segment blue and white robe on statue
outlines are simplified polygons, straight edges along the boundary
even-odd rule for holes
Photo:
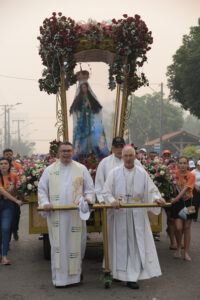
[[[109,266],[112,272],[113,278],[125,281],[130,281],[135,282],[141,279],[146,279],[161,275],[161,271],[153,238],[147,211],[150,210],[157,215],[160,213],[160,208],[146,209],[144,208],[122,209],[114,210],[113,235],[109,242]],[[111,203],[117,199],[121,198],[123,203],[152,203],[157,199],[161,198],[159,191],[143,168],[136,166],[132,169],[126,169],[123,165],[110,172],[108,177],[104,186],[104,198],[106,203]]]
[[[83,98],[82,110],[79,112],[73,112],[73,139],[74,155],[73,159],[78,161],[78,158],[86,155],[93,152],[99,159],[108,155],[109,151],[107,144],[104,128],[102,121],[102,115],[101,111],[98,113],[93,113],[91,109],[85,107],[85,102],[86,104],[87,99]]]

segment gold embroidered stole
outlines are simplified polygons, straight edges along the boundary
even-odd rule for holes
[[[79,214],[77,210],[71,210],[71,229],[70,240],[69,263],[69,274],[72,275],[78,274],[80,270],[81,252],[81,244],[82,226],[82,222],[80,218]],[[55,206],[60,206],[60,161],[56,161],[50,168],[49,175],[49,182],[50,202]],[[72,174],[68,174],[72,176],[72,202],[76,207],[82,194],[83,192],[83,166],[75,161],[72,161]],[[53,211],[51,214],[52,234],[53,238],[55,259],[55,265],[56,269],[60,269],[60,215],[59,211]]]

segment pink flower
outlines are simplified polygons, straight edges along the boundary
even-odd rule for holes
[[[157,185],[158,183],[158,181],[154,181],[154,184]]]
[[[158,167],[160,166],[156,165],[154,167],[156,170],[160,168]]]
[[[160,175],[159,171],[158,173],[157,171],[155,174],[155,177],[159,177]]]
[[[21,183],[20,181],[17,181],[16,186],[18,189],[20,187]]]

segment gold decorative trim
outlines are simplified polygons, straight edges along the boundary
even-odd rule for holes
[[[57,140],[60,141],[60,140],[63,135],[63,128],[62,115],[61,102],[61,98],[60,91],[59,91],[56,96],[56,122],[55,127],[57,127]]]
[[[64,60],[65,59],[63,59],[61,67],[61,107],[62,117],[63,139],[64,143],[66,140],[67,142],[69,138],[68,131],[68,125],[67,108],[67,100],[66,95],[65,78]]]
[[[124,133],[125,125],[125,119],[127,104],[127,100],[128,96],[127,89],[128,71],[128,66],[126,61],[125,74],[125,76],[123,86],[123,92],[122,101],[121,110],[120,123],[119,132],[119,136],[123,137]]]
[[[113,138],[118,135],[118,131],[119,115],[120,99],[120,84],[117,84],[117,92],[116,99],[115,110],[114,121],[113,134]]]

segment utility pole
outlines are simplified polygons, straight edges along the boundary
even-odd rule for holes
[[[160,98],[160,156],[162,155],[163,145],[163,138],[162,140],[163,132],[163,83],[161,82]]]
[[[7,105],[4,105],[4,148],[7,148]]]
[[[3,107],[4,109],[4,148],[10,147],[11,142],[10,127],[10,110],[14,107],[23,103],[18,102],[15,104],[8,105],[10,104],[8,104],[0,105],[0,107]]]
[[[8,139],[7,144],[8,144],[8,148],[10,148],[11,144],[11,140],[10,129],[10,110],[11,108],[10,107],[7,109],[8,119],[7,126],[8,124],[7,129],[7,135]]]
[[[13,120],[13,122],[17,122],[18,130],[17,128],[18,136],[18,143],[19,145],[21,140],[20,129],[20,122],[24,122],[26,120]]]

